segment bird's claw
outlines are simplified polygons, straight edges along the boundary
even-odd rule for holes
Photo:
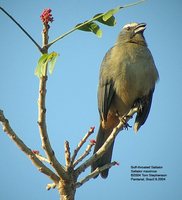
[[[130,126],[127,122],[127,118],[133,118],[131,117],[130,117],[126,115],[127,116],[125,116],[121,118],[120,117],[120,121],[122,121],[124,125],[123,128],[127,130],[133,126]]]

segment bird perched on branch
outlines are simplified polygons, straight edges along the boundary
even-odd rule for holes
[[[146,27],[146,23],[131,23],[124,26],[118,37],[118,38],[115,44],[106,54],[101,65],[98,92],[98,107],[100,115],[100,126],[97,137],[94,153],[103,145],[111,133],[114,127],[119,123],[119,119],[126,115],[129,111],[136,103],[140,103],[140,108],[136,116],[134,127],[136,133],[145,122],[148,116],[151,106],[153,93],[155,88],[155,84],[159,76],[151,53],[147,46],[143,33]],[[114,144],[114,141],[102,157],[97,160],[92,166],[92,172],[98,167],[101,167],[111,162],[112,153]],[[105,179],[108,175],[108,169],[101,172],[101,176]]]

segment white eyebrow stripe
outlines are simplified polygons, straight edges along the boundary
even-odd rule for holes
[[[133,27],[139,24],[134,22],[132,23],[127,24],[122,28],[124,29],[129,27]]]

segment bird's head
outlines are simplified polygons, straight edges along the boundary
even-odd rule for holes
[[[143,45],[146,45],[145,39],[143,35],[143,33],[146,28],[146,24],[144,23],[131,23],[127,24],[123,27],[121,32],[120,33],[118,38],[117,43],[124,43],[128,42],[135,43]]]

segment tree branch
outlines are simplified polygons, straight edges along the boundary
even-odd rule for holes
[[[114,166],[117,165],[117,162],[115,161],[112,162],[107,164],[99,168],[96,168],[94,171],[84,178],[76,183],[76,188],[78,188],[83,185],[83,184],[87,182],[91,179],[95,177],[101,173],[101,172]]]
[[[40,46],[33,38],[19,23],[4,9],[1,7],[0,6],[0,10],[1,10],[15,23],[26,35],[35,45],[39,50],[41,52],[42,52],[42,48]]]
[[[89,143],[85,151],[78,159],[74,161],[73,166],[74,167],[78,164],[90,153],[92,148],[95,144],[94,143],[90,143],[90,145]]]
[[[47,131],[46,120],[46,110],[45,106],[46,88],[46,84],[47,76],[43,76],[40,80],[39,91],[38,108],[38,122],[40,135],[43,149],[44,149],[48,159],[53,167],[55,169],[59,176],[66,178],[66,175],[65,170],[61,164],[58,161],[55,156],[55,154],[51,146],[48,135]]]
[[[74,153],[71,159],[71,164],[73,164],[78,153],[80,149],[86,141],[90,135],[94,132],[95,127],[91,127],[90,129],[83,138],[82,140],[81,138],[81,140],[77,146],[77,147],[74,151]]]
[[[75,27],[63,34],[58,37],[52,41],[48,44],[47,45],[48,48],[56,42],[62,39],[66,36],[77,30],[82,27],[85,26],[85,25],[90,23],[98,19],[103,16],[104,16],[105,13],[103,13],[101,14],[96,16],[91,19],[86,21],[87,22],[82,23],[79,25]],[[139,4],[145,1],[146,0],[141,0],[139,1],[138,1],[134,3],[129,4],[122,6],[119,7],[123,9],[126,8],[131,7]]]
[[[7,134],[21,150],[22,151],[25,153],[32,162],[35,167],[38,168],[39,171],[46,175],[53,181],[57,184],[59,181],[59,177],[52,171],[43,164],[36,156],[29,147],[26,146],[23,142],[16,134],[11,127],[8,121],[5,117],[2,110],[0,110],[0,122],[2,123],[3,131],[7,133]]]
[[[38,107],[38,122],[40,135],[42,143],[42,147],[44,150],[47,157],[51,164],[58,174],[58,175],[64,179],[68,179],[67,178],[66,172],[64,168],[59,162],[55,156],[55,154],[51,146],[48,135],[47,131],[46,118],[46,107],[45,103],[46,97],[46,91],[47,73],[47,65],[46,68],[45,73],[46,75],[41,77],[39,83],[39,88]],[[49,25],[44,24],[43,35],[42,34],[43,42],[43,46],[45,46],[48,42],[48,35]],[[44,48],[44,53],[48,53],[48,49]]]
[[[125,117],[121,118],[119,124],[114,128],[112,132],[108,138],[99,150],[92,156],[82,164],[75,170],[75,172],[77,175],[78,176],[88,167],[94,162],[100,158],[106,151],[114,140],[115,138],[118,134],[126,125],[126,124],[138,110],[138,107],[133,107]]]
[[[69,168],[71,164],[70,156],[71,152],[70,154],[70,149],[69,142],[67,141],[65,141],[65,158],[66,168],[68,169]]]
[[[40,161],[45,162],[51,164],[51,163],[48,159],[37,153],[34,153],[35,155]]]

